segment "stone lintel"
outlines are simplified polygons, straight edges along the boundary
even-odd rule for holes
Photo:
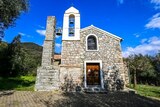
[[[71,67],[79,68],[82,66],[78,65],[66,65],[62,64],[58,66],[62,67],[66,67],[73,68]]]

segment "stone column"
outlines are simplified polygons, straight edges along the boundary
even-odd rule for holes
[[[49,16],[47,20],[46,37],[44,41],[43,48],[42,58],[42,62],[41,67],[40,66],[37,70],[37,75],[35,87],[35,91],[48,91],[55,90],[59,89],[60,84],[59,75],[59,68],[57,68],[53,65],[51,59],[52,61],[52,57],[54,53],[54,45],[55,31],[55,27],[56,23],[55,18],[54,16]]]
[[[45,66],[50,66],[52,63],[52,57],[54,53],[54,45],[55,31],[56,20],[54,16],[48,16],[47,21],[46,31],[46,35],[45,40],[43,46],[42,60],[42,64],[40,65]]]

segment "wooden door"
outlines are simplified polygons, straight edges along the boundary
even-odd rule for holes
[[[87,63],[86,68],[87,81],[87,85],[100,85],[100,64],[98,63]]]

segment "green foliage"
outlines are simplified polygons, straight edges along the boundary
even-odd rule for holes
[[[5,74],[4,70],[5,72],[7,69],[7,64],[8,66],[7,61],[8,63],[7,59],[8,61],[8,56],[6,55],[8,51],[7,52],[8,46],[8,44],[4,42],[0,43],[0,74]]]
[[[10,45],[9,43],[8,50],[8,63],[9,61],[8,71],[10,71],[10,75],[15,76],[19,75],[20,73],[21,75],[20,71],[23,71],[24,54],[26,54],[22,51],[21,46],[21,42],[20,40],[21,36],[19,35],[15,37],[11,43]]]
[[[3,32],[5,28],[6,30],[9,26],[13,26],[15,22],[15,20],[19,17],[21,13],[26,12],[28,11],[29,3],[28,5],[28,0],[0,0],[0,39],[3,35]]]
[[[6,78],[0,77],[0,90],[20,90],[29,91],[33,91],[34,89],[35,80],[35,76],[21,76],[19,77],[10,77]]]
[[[153,66],[150,60],[149,56],[144,56],[140,54],[138,55],[132,55],[127,58],[129,66],[131,71],[136,70],[140,72],[149,70],[153,70]]]
[[[131,76],[132,83],[133,82],[136,86],[135,82],[146,84],[149,84],[160,85],[159,72],[157,67],[159,67],[160,60],[158,60],[158,55],[160,54],[158,54],[154,57],[153,55],[152,57],[147,55],[144,56],[140,54],[138,55],[132,55],[125,59],[124,59],[127,63]],[[136,79],[135,81],[133,80]],[[136,78],[135,76],[136,74]]]
[[[138,84],[136,88],[134,89],[138,92],[137,93],[143,96],[147,96],[160,98],[160,87],[155,86],[143,85]],[[131,88],[133,88],[132,86]]]
[[[15,20],[19,17],[22,12],[26,12],[28,9],[28,0],[0,0],[0,14],[1,12],[0,17],[0,23],[2,23],[5,28],[9,28],[7,27],[14,25]]]
[[[2,44],[0,44],[0,75],[3,76],[11,76],[28,75],[36,75],[37,66],[40,66],[41,60],[42,51],[42,47],[37,45],[33,43],[21,43],[20,40],[20,35],[16,36],[10,44],[9,44],[2,42]]]
[[[42,47],[36,44],[32,43],[25,43],[21,44],[22,48],[25,53],[25,59],[23,64],[24,70],[22,70],[26,73],[24,74],[36,75],[37,66],[40,66],[41,62],[42,52]]]
[[[156,73],[160,74],[160,50],[159,52],[156,56],[152,58],[152,62],[155,66],[155,68],[158,72]]]

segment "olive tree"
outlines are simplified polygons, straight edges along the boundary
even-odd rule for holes
[[[27,12],[28,10],[29,5],[28,0],[0,0],[0,41],[4,35],[4,30],[11,26],[15,25],[15,21],[21,14],[22,13]]]

